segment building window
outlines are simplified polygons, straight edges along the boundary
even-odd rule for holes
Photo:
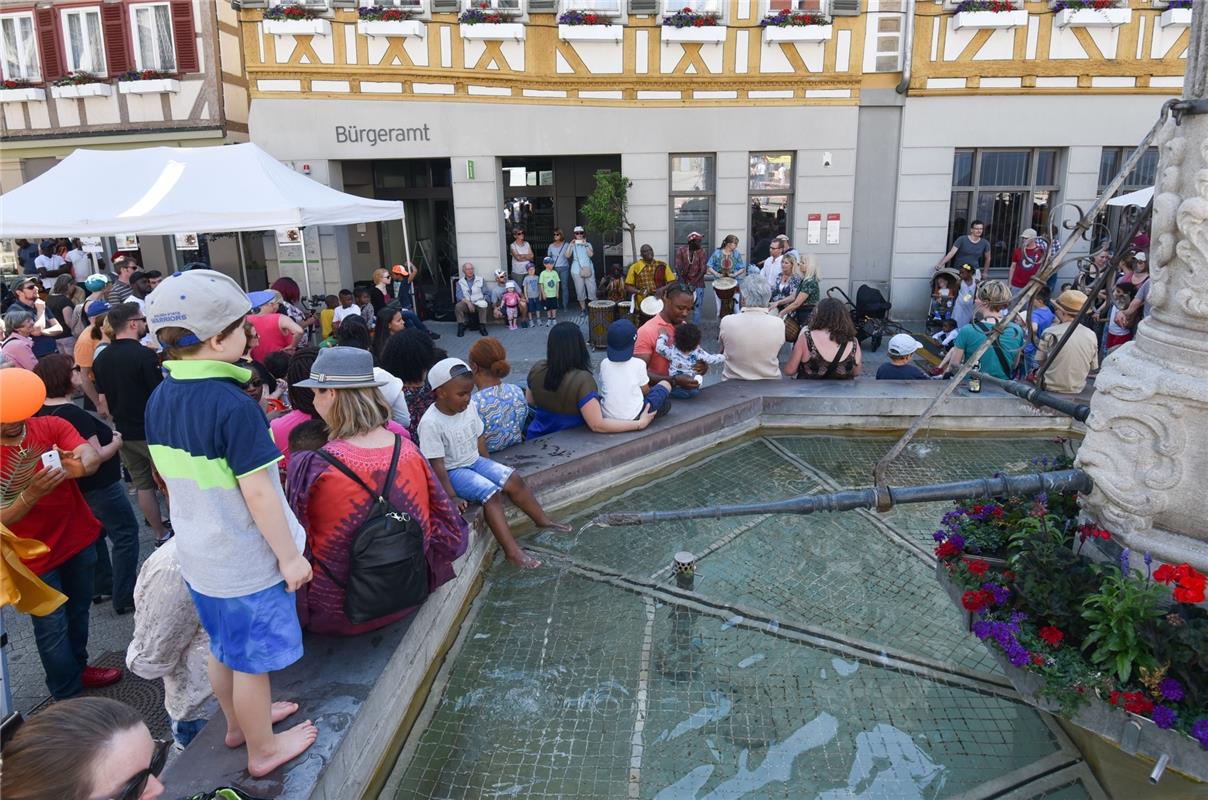
[[[68,72],[82,71],[100,75],[106,74],[100,9],[94,8],[72,8],[62,10],[62,24]]]
[[[1126,207],[1110,206],[1103,209],[1096,218],[1096,224],[1092,234],[1093,248],[1118,242],[1118,238],[1129,230],[1137,214],[1142,212],[1144,208],[1134,206]],[[1144,188],[1155,187],[1159,156],[1157,147],[1149,147],[1113,196],[1123,195]],[[1097,193],[1101,195],[1116,176],[1135,148],[1131,147],[1106,147],[1102,149]]]
[[[773,153],[752,153],[749,157],[749,195],[750,221],[748,233],[748,252],[751,263],[769,257],[769,244],[777,235],[785,234],[792,229],[793,172],[793,153],[789,152]]]
[[[168,3],[155,3],[130,6],[136,62],[138,70],[154,70],[164,72],[174,72],[176,68],[172,23],[170,9]]]
[[[824,13],[826,4],[824,0],[765,0],[765,14],[776,14],[782,11]]]
[[[33,16],[29,14],[13,14],[0,17],[0,45],[3,49],[3,78],[11,80],[38,81],[41,76],[35,37]]]
[[[576,11],[589,12],[604,16],[618,16],[620,12],[620,0],[560,0],[560,11]]]
[[[720,0],[663,0],[663,15],[671,15],[686,9],[699,14],[709,14],[715,16],[721,16],[722,8]]]
[[[947,247],[958,237],[966,233],[972,220],[979,219],[986,224],[985,238],[991,243],[991,273],[1003,277],[1009,268],[1011,253],[1024,229],[1033,228],[1042,236],[1047,234],[1050,210],[1055,206],[1059,189],[1057,180],[1060,151],[1055,149],[1020,150],[959,150],[955,151]]]
[[[518,15],[522,13],[521,0],[465,0],[463,5],[465,9],[488,9],[502,14],[511,15]]]
[[[703,235],[702,247],[708,250],[712,248],[714,195],[715,191],[715,156],[711,154],[683,154],[670,156],[670,195],[672,239],[670,253],[687,242],[687,235],[695,230]]]

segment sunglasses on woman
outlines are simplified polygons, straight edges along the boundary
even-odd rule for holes
[[[172,744],[172,740],[155,740],[155,747],[149,766],[135,774],[125,785],[122,791],[112,800],[137,800],[142,794],[150,777],[159,775],[163,769],[166,763],[168,751]]]

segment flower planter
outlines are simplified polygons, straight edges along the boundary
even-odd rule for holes
[[[176,79],[164,78],[166,79],[153,79],[134,81],[122,81],[118,83],[119,94],[143,94],[174,93],[180,91],[180,81]]]
[[[70,98],[80,98],[104,96],[110,96],[113,91],[112,85],[107,83],[86,83],[51,87],[53,97],[65,99]]]
[[[942,559],[936,562],[936,575],[937,581],[951,599],[962,619],[962,630],[969,633],[972,629],[973,615],[962,606],[961,599],[964,589],[954,583],[948,574],[946,564]]]
[[[803,26],[768,26],[764,28],[765,42],[819,42],[831,39],[833,35],[833,25],[805,25]]]
[[[0,103],[17,102],[44,102],[46,98],[45,88],[36,87],[26,87],[22,88],[4,89],[0,90]]]
[[[623,39],[624,26],[612,24],[606,25],[560,25],[558,27],[559,38],[564,41],[613,41],[618,42]]]
[[[1163,11],[1159,18],[1159,24],[1161,27],[1182,26],[1190,26],[1192,13],[1192,9],[1188,8],[1176,8]]]
[[[1131,8],[1110,8],[1101,10],[1089,9],[1065,9],[1057,12],[1056,19],[1058,27],[1116,27],[1129,23],[1131,19]]]
[[[661,26],[661,41],[668,42],[724,42],[726,38],[726,29],[724,25],[676,28],[669,26]]]
[[[331,24],[328,19],[276,20],[266,18],[263,22],[264,32],[276,36],[309,35],[329,36],[331,32]]]
[[[958,12],[954,16],[952,29],[1005,29],[1028,26],[1028,15],[1026,10],[1021,9],[1003,12],[977,11]]]
[[[476,23],[474,24],[459,24],[459,35],[465,40],[510,40],[523,41],[525,37],[525,26],[521,23]]]
[[[425,27],[423,22],[419,20],[358,20],[357,25],[357,32],[363,35],[374,37],[423,37]]]

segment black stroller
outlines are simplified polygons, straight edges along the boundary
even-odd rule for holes
[[[833,287],[827,290],[827,297],[833,297],[837,294],[848,307],[860,342],[868,341],[868,349],[872,351],[878,350],[884,337],[906,332],[905,328],[889,319],[888,313],[893,306],[878,289],[869,285],[862,285],[858,288],[855,304],[839,287]]]

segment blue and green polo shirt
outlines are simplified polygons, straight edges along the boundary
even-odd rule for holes
[[[265,415],[257,403],[245,394],[241,385],[251,378],[250,371],[229,363],[207,360],[177,360],[164,363],[169,375],[152,393],[146,406],[146,439],[156,468],[171,494],[171,514],[183,576],[196,593],[219,598],[241,597],[266,589],[282,580],[275,555],[257,528],[238,485],[238,479],[262,469],[273,469],[272,481],[299,551],[304,549],[305,533],[287,504],[274,466],[283,456],[274,444]]]

